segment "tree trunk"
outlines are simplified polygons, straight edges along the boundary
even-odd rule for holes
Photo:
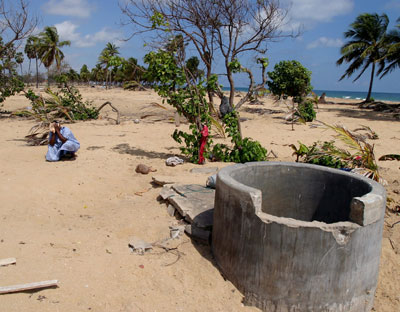
[[[374,78],[375,66],[375,62],[373,62],[372,65],[371,75],[369,88],[368,93],[366,100],[366,102],[369,102],[371,97],[372,87]]]
[[[38,88],[39,81],[38,70],[38,60],[39,59],[35,58],[36,62],[36,88]]]
[[[50,87],[50,75],[49,77],[50,71],[50,67],[47,68],[47,73],[48,87]]]

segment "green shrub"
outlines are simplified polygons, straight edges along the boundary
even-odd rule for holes
[[[214,145],[212,152],[212,157],[216,160],[227,162],[243,163],[247,162],[256,161],[262,161],[266,160],[267,150],[261,146],[261,145],[258,141],[254,141],[249,138],[241,139],[238,126],[237,115],[235,111],[229,113],[224,116],[223,120],[226,126],[226,132],[231,139],[233,145],[232,149],[225,144],[218,144]]]
[[[296,113],[296,115],[303,119],[305,122],[309,122],[313,121],[316,117],[316,113],[314,109],[314,104],[312,100],[308,99],[298,104],[298,109]]]

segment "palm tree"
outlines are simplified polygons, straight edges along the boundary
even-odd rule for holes
[[[109,81],[111,84],[111,79],[112,79],[111,75],[111,71],[109,71],[109,69],[111,65],[110,63],[119,53],[118,49],[120,48],[116,46],[116,45],[109,42],[108,42],[105,47],[102,51],[98,59],[98,64],[99,64],[103,67],[106,72],[106,88],[107,86],[107,79],[109,76]]]
[[[68,46],[72,43],[69,41],[59,41],[59,36],[56,27],[52,27],[46,26],[43,32],[39,34],[40,42],[40,57],[44,65],[47,69],[49,74],[50,65],[51,66],[55,60],[58,72],[61,66],[61,62],[64,57],[64,53],[59,49],[64,46]],[[50,84],[49,75],[48,76],[48,84]]]
[[[400,67],[400,18],[398,18],[396,28],[390,31],[389,32],[387,36],[388,48],[387,53],[385,59],[386,62],[389,63],[384,69],[380,69],[379,73],[383,72],[382,73],[381,77],[382,77],[391,72],[395,69]]]
[[[366,102],[370,101],[374,75],[375,75],[376,63],[381,65],[387,50],[386,37],[386,32],[389,20],[386,14],[381,14],[383,15],[365,13],[358,16],[355,21],[350,25],[350,29],[344,33],[345,38],[349,38],[351,40],[344,44],[341,49],[342,57],[337,61],[337,65],[340,65],[344,62],[351,63],[344,75],[339,79],[341,80],[352,75],[356,71],[361,69],[360,73],[353,81],[358,80],[369,66],[372,65],[369,88]]]
[[[27,56],[29,59],[29,73],[30,71],[31,59],[35,59],[36,63],[36,88],[38,88],[39,73],[38,72],[38,63],[40,48],[40,41],[38,37],[34,36],[30,36],[27,40],[24,51]]]

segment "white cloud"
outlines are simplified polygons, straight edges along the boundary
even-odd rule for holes
[[[289,12],[288,21],[283,30],[297,29],[301,26],[307,29],[313,28],[316,24],[330,21],[336,16],[348,14],[353,10],[354,4],[354,0],[286,0],[282,2],[289,7]]]
[[[83,18],[91,16],[91,12],[94,8],[94,6],[90,4],[87,0],[50,0],[45,4],[43,5],[43,9],[46,13],[54,15],[70,16]]]
[[[337,38],[338,39],[323,37],[321,37],[316,40],[312,42],[307,45],[307,49],[312,49],[320,47],[341,47],[344,43],[342,40]]]
[[[117,43],[121,44],[122,42],[118,39],[122,37],[122,35],[120,32],[104,28],[97,32],[93,34],[81,35],[77,30],[79,26],[75,24],[70,21],[66,21],[55,25],[59,34],[61,40],[70,40],[72,44],[78,47],[90,47],[95,45],[98,43],[102,43],[108,42]]]

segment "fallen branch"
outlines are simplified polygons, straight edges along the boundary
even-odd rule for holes
[[[51,280],[47,281],[38,282],[23,284],[10,286],[0,287],[0,294],[4,294],[8,293],[19,292],[29,290],[45,288],[49,287],[53,287],[58,285],[58,280]]]
[[[112,109],[112,111],[117,113],[117,115],[116,124],[120,124],[120,114],[119,110],[112,105],[111,102],[108,101],[104,103],[97,109],[97,113],[99,113],[101,109],[102,109],[107,105],[109,105]]]
[[[399,224],[400,222],[400,221],[398,221],[389,226],[392,228],[397,224]]]
[[[14,258],[8,258],[6,259],[0,259],[0,266],[6,266],[11,264],[15,264],[16,263],[16,259]]]

